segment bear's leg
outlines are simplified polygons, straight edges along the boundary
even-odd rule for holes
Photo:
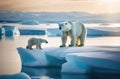
[[[29,49],[28,45],[27,44],[26,49]]]
[[[32,49],[32,46],[34,45],[29,45],[28,48],[31,49]]]
[[[39,49],[43,49],[41,47],[41,44],[39,44]]]
[[[80,37],[77,38],[76,46],[79,46],[81,43]]]
[[[32,44],[28,44],[26,48],[28,49],[32,49]]]
[[[81,38],[80,42],[82,43],[80,44],[79,47],[84,46],[85,37],[81,37],[83,36],[79,37]]]
[[[62,44],[60,47],[65,47],[66,46],[67,38],[67,32],[62,32],[62,38],[61,36]]]
[[[36,49],[38,49],[38,45],[36,45]]]
[[[31,45],[30,49],[33,49]]]
[[[33,44],[31,40],[28,41],[28,46],[27,47],[28,49],[32,49]]]
[[[82,33],[80,37],[81,41],[81,45],[79,46],[84,46],[85,41],[87,34],[87,30],[83,24],[82,27],[83,25]]]
[[[32,49],[32,46],[28,46],[28,49]]]
[[[71,39],[71,44],[69,45],[70,47],[74,46],[75,48],[76,44],[77,38],[76,36],[72,36]]]
[[[26,48],[27,49],[31,49],[33,48],[27,45]]]
[[[39,49],[39,44],[36,44],[36,49]]]

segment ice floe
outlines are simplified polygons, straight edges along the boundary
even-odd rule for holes
[[[120,59],[119,61],[120,55],[120,51],[119,47],[65,47],[61,48],[57,47],[49,47],[42,49],[44,50],[39,50],[35,49],[31,50],[20,47],[18,48],[17,49],[19,54],[21,58],[22,64],[24,66],[30,66],[34,67],[39,66],[45,67],[52,66],[57,66],[61,67],[62,65],[62,69],[61,72],[64,73],[89,73],[93,72],[104,73],[120,73]]]
[[[21,48],[17,48],[18,51],[21,58],[22,64],[22,65],[27,66],[33,66],[31,67],[38,66],[44,66],[48,65],[48,63],[46,59],[45,54],[43,51],[44,50],[32,50]]]
[[[93,73],[95,72],[98,73],[96,72],[101,73],[120,73],[120,62],[119,57],[120,59],[120,53],[109,53],[101,52],[97,52],[91,53],[93,52],[89,52],[87,53],[76,53],[68,54],[66,57],[67,62],[62,65],[62,72],[65,73]]]

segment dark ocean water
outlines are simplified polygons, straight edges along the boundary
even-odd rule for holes
[[[103,74],[99,73],[99,74],[94,73],[90,74],[65,74],[61,73],[61,68],[56,67],[58,68],[53,67],[47,68],[42,68],[38,67],[36,68],[26,67],[22,67],[22,72],[24,72],[28,74],[32,79],[120,79],[120,74]]]

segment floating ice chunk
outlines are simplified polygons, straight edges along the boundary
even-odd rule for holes
[[[27,49],[20,47],[18,48],[17,49],[19,54],[21,58],[22,64],[24,66],[33,66],[31,67],[40,66],[60,66],[65,62],[52,56],[46,55],[46,54],[45,50],[39,50],[35,49],[33,50]],[[53,52],[54,51],[50,51],[50,49],[45,49],[49,51],[49,52]]]
[[[19,24],[26,25],[39,25],[39,22],[36,20],[30,20],[28,21],[23,21]]]
[[[61,72],[64,73],[77,73],[75,74],[80,73],[84,74],[90,72],[90,65],[89,67],[86,63],[78,62],[80,63],[76,62],[78,63],[74,62],[70,61],[71,62],[64,63],[62,66],[62,68]]]
[[[32,79],[25,73],[18,73],[18,74],[6,75],[0,75],[0,79]]]
[[[87,53],[76,53],[68,54],[66,57],[67,62],[66,63],[62,65],[62,72],[67,73],[84,73],[95,72],[110,73],[120,73],[120,58],[119,60],[120,56],[120,53],[112,53],[96,52],[93,53],[92,51],[91,53],[89,52]]]
[[[55,47],[47,47],[49,48],[45,48],[44,51],[47,59],[52,65],[56,66],[60,66],[64,63],[66,62],[66,58],[65,58],[68,53],[73,53],[80,52],[80,53],[88,51],[97,51],[101,49],[97,47],[92,48],[94,47],[61,47],[63,48]]]
[[[20,48],[17,48],[19,54],[21,58],[22,64],[22,65],[27,66],[47,66],[48,64],[47,60],[45,56],[45,52],[44,54],[43,50],[35,50],[37,49],[31,50],[27,49],[19,47]]]
[[[65,58],[67,54],[72,53],[77,53],[90,52],[120,52],[119,47],[111,48],[113,47],[96,47],[92,46],[94,47],[61,47],[63,48],[55,47],[49,47],[44,49],[44,53],[45,52],[47,56],[50,56],[56,59],[62,60],[64,61],[67,59]]]
[[[4,34],[5,34],[5,29],[1,27],[0,28],[0,36]]]
[[[64,63],[66,62],[66,55],[68,54],[75,53],[79,53],[77,52],[81,53],[90,52],[90,54],[95,52],[99,53],[100,52],[110,52],[108,53],[113,52],[120,52],[119,48],[102,47],[65,47],[61,48],[57,47],[47,47],[49,48],[45,48],[42,50],[35,50],[37,49],[31,50],[23,48],[18,48],[18,51],[20,55],[22,62],[23,65],[26,66],[60,66]]]
[[[46,54],[46,55],[51,56],[57,59],[61,60],[65,60],[66,54],[70,53],[74,53],[86,51],[86,48],[82,47],[61,47],[63,48],[55,47],[47,47],[49,48],[45,48],[44,50]],[[90,52],[92,50],[91,48]],[[94,51],[95,51],[95,50],[94,49]]]
[[[19,36],[20,34],[20,33],[17,27],[14,26],[4,25],[1,27],[4,28],[5,32],[5,36],[15,36],[15,35]]]
[[[24,66],[33,66],[31,67],[38,66],[61,66],[63,62],[61,60],[57,59],[56,59],[53,57],[45,54],[47,53],[43,51],[45,50],[35,50],[37,49],[31,50],[27,49],[19,47],[20,48],[17,48],[19,54],[21,58],[22,64]],[[48,50],[49,52],[49,49]]]
[[[88,52],[89,53],[80,53],[70,54],[67,56],[66,57],[67,60],[72,61],[73,58],[76,62],[76,60],[82,62],[86,63],[92,66],[103,68],[110,69],[120,70],[120,58],[119,60],[120,56],[120,53],[103,53],[105,52],[99,53],[101,52],[97,53],[99,52],[92,53]]]

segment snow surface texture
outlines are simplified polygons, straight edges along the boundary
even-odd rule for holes
[[[104,72],[109,73],[107,72],[116,73],[120,73],[120,59],[119,61],[120,56],[118,52],[120,52],[120,51],[119,47],[65,47],[61,48],[53,47],[49,47],[42,50],[35,50],[37,49],[31,50],[19,47],[17,49],[20,55],[23,67],[24,66],[33,66],[31,67],[40,66],[59,66],[61,67],[62,65],[62,73],[88,73],[92,71],[95,72]]]
[[[32,50],[21,48],[17,48],[18,51],[21,58],[22,64],[22,65],[27,66],[44,66],[48,65],[48,61],[47,61],[44,53],[43,50]]]
[[[32,79],[25,73],[18,73],[18,74],[6,75],[0,75],[0,79]]]
[[[117,54],[112,53],[96,52],[92,53],[88,52],[89,53],[72,53],[67,55],[66,58],[67,62],[62,65],[62,72],[65,73],[84,73],[82,74],[87,73],[93,72],[92,73],[96,72],[101,73],[99,72],[106,73],[120,73],[120,62],[119,57],[120,59],[120,53],[115,53]]]

